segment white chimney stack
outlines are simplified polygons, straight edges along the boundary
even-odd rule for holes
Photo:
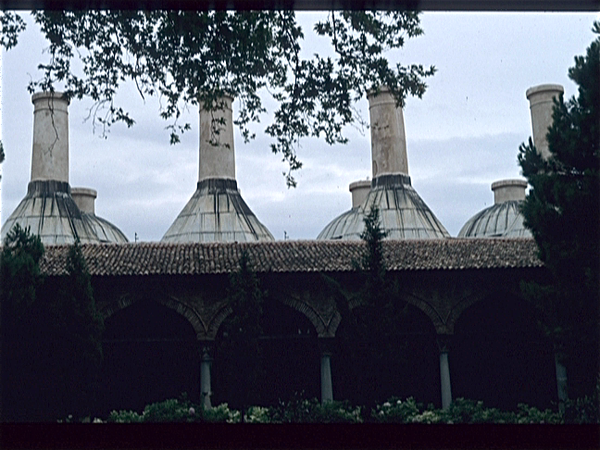
[[[366,199],[370,191],[371,187],[371,180],[361,180],[352,183],[348,186],[352,196],[352,208],[355,208],[361,205]]]
[[[223,96],[217,100],[217,104],[212,111],[204,110],[202,103],[200,106],[200,142],[199,175],[198,181],[214,178],[235,180],[235,161],[234,140],[232,106],[233,98],[229,96]],[[220,123],[222,118],[225,123]]]
[[[509,201],[520,201],[525,200],[526,195],[525,192],[527,187],[527,183],[525,180],[513,179],[502,180],[492,183],[491,188],[494,193],[494,204],[500,204]]]
[[[69,101],[60,93],[41,92],[33,94],[32,101],[34,108],[33,142],[32,151],[31,181],[37,181],[54,180],[69,183],[69,144],[68,111]]]
[[[409,175],[408,168],[406,140],[402,108],[396,106],[396,102],[388,87],[382,87],[377,95],[374,91],[369,92],[367,96],[369,103],[371,134],[372,160],[372,177],[375,178],[383,175],[402,174]]]
[[[71,188],[71,195],[76,204],[81,212],[89,214],[95,214],[95,200],[97,197],[97,191],[93,189],[89,188],[82,188],[78,187],[76,188]]]
[[[533,86],[526,91],[526,95],[530,105],[534,146],[546,160],[550,155],[546,136],[549,128],[552,124],[553,99],[564,93],[564,89],[561,85],[551,84]]]

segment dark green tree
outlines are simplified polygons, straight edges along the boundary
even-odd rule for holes
[[[99,385],[99,373],[103,358],[101,340],[105,322],[96,307],[91,284],[91,279],[78,238],[69,249],[66,264],[67,276],[59,281],[55,289],[45,289],[45,304],[47,315],[49,339],[46,349],[51,362],[54,389],[50,392],[51,402],[55,407],[55,414],[59,417],[65,417],[70,414],[77,418],[89,416],[94,411]]]
[[[0,263],[1,280],[0,287],[0,333],[1,343],[0,362],[2,421],[22,421],[40,418],[36,413],[36,407],[40,407],[38,398],[39,389],[37,385],[40,365],[37,356],[40,336],[37,325],[39,318],[34,309],[38,299],[38,290],[43,281],[39,265],[44,252],[44,248],[39,237],[30,233],[29,228],[23,229],[18,224],[9,231],[4,239]]]
[[[241,408],[243,421],[246,409],[250,406],[260,404],[260,383],[262,376],[262,360],[259,340],[263,333],[261,322],[264,301],[266,293],[261,289],[259,280],[252,268],[248,255],[244,250],[240,258],[239,270],[230,274],[230,287],[228,291],[228,304],[232,311],[229,317],[223,324],[222,340],[219,344],[219,353],[222,366],[221,371],[228,381],[232,406]]]
[[[407,95],[421,97],[426,89],[425,78],[434,74],[436,68],[413,64],[392,66],[385,57],[387,51],[402,48],[406,40],[423,34],[416,11],[333,11],[323,20],[313,25],[316,34],[324,39],[322,50],[331,50],[332,56],[315,53],[306,58],[300,53],[304,36],[293,11],[104,11],[35,11],[32,16],[48,41],[49,62],[39,64],[42,77],[30,83],[29,90],[52,90],[59,85],[69,98],[89,98],[94,102],[90,115],[94,124],[106,128],[117,121],[132,126],[135,121],[124,107],[117,104],[118,86],[127,81],[134,82],[141,96],[159,96],[162,101],[160,116],[169,122],[171,144],[177,142],[181,133],[189,129],[191,125],[178,123],[182,112],[187,106],[202,104],[209,109],[219,108],[216,98],[225,93],[233,95],[239,103],[236,123],[247,141],[255,136],[249,124],[258,122],[266,111],[263,100],[267,98],[279,106],[273,112],[274,120],[265,127],[266,134],[272,137],[271,150],[290,164],[286,179],[289,186],[296,185],[292,173],[302,167],[297,155],[301,139],[310,136],[322,138],[329,144],[347,143],[343,130],[353,123],[363,123],[354,106],[370,90],[386,84],[402,106]],[[0,45],[7,49],[15,46],[25,23],[17,13],[0,13]]]
[[[402,340],[398,334],[398,322],[405,310],[405,304],[398,301],[398,284],[388,276],[382,243],[387,234],[381,227],[378,208],[374,205],[364,219],[365,228],[361,235],[365,248],[360,261],[355,261],[354,265],[358,275],[360,286],[357,292],[349,292],[336,283],[332,279],[328,279],[330,286],[338,286],[334,297],[342,318],[337,335],[340,346],[340,352],[338,360],[344,367],[345,377],[355,402],[366,406],[365,411],[369,411],[377,403],[385,400],[380,387],[388,383],[381,381],[388,377],[391,363],[401,357]]]
[[[2,366],[3,420],[14,421],[52,421],[72,415],[76,418],[88,417],[93,409],[102,355],[100,340],[103,329],[103,320],[96,309],[88,273],[78,241],[69,250],[66,262],[67,275],[62,279],[45,280],[40,271],[40,262],[44,252],[44,248],[38,236],[30,234],[29,229],[23,229],[17,224],[6,236],[2,252]]]
[[[600,149],[600,38],[596,38],[587,49],[586,56],[575,56],[575,64],[568,72],[569,76],[578,86],[578,95],[567,101],[562,96],[554,102],[552,121],[547,136],[550,155],[548,159],[543,158],[531,141],[520,146],[518,159],[524,175],[531,186],[522,209],[527,227],[531,230],[538,247],[540,257],[550,274],[546,281],[525,283],[521,286],[527,298],[534,303],[540,315],[540,324],[554,343],[557,357],[557,369],[564,365],[570,370],[587,360],[591,371],[583,372],[585,376],[569,377],[569,397],[592,394],[598,370],[598,356],[600,313]],[[594,32],[600,35],[600,22],[594,22]]]

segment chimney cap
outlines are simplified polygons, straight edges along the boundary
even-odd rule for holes
[[[492,191],[505,187],[512,187],[510,186],[518,187],[527,188],[527,183],[525,180],[517,179],[507,179],[505,180],[500,180],[492,183],[491,187]]]
[[[70,102],[70,100],[64,93],[60,92],[56,92],[42,91],[43,92],[38,92],[33,94],[31,98],[32,103],[34,103],[39,100],[47,98],[50,99],[62,100],[67,102],[68,105]]]
[[[361,180],[350,183],[349,188],[350,192],[351,192],[356,189],[365,188],[371,188],[371,181],[367,179],[365,180]]]
[[[546,92],[557,92],[564,93],[564,89],[562,85],[556,84],[543,84],[539,85],[529,88],[526,92],[526,96],[528,99],[532,96],[539,93]]]
[[[71,190],[71,195],[73,196],[77,195],[84,196],[89,196],[95,198],[97,197],[97,192],[96,190],[91,188],[77,187],[72,187]]]

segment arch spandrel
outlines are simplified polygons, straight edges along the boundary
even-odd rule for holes
[[[454,332],[454,326],[460,315],[465,309],[484,298],[486,294],[485,289],[475,289],[468,287],[459,286],[455,281],[447,280],[440,280],[436,285],[429,288],[414,288],[409,291],[403,293],[404,300],[422,310],[430,319],[439,335],[452,335]]]
[[[333,338],[341,320],[341,316],[336,308],[335,301],[331,297],[321,293],[312,292],[307,290],[299,291],[295,290],[282,294],[274,295],[273,298],[288,306],[304,315],[311,323],[317,332],[318,337],[323,338]]]
[[[101,304],[100,312],[105,320],[116,313],[141,300],[150,300],[174,310],[185,318],[193,328],[199,341],[209,341],[214,340],[216,333],[221,322],[231,311],[227,306],[225,300],[217,301],[211,301],[201,294],[188,292],[182,292],[174,294],[165,289],[158,292],[153,295],[146,293],[137,295],[128,292],[119,296],[114,300],[110,302]]]

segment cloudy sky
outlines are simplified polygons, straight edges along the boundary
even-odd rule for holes
[[[531,86],[549,83],[564,85],[566,97],[576,95],[576,87],[566,75],[575,55],[582,55],[594,37],[590,27],[600,16],[593,13],[452,13],[426,12],[420,17],[425,35],[408,41],[403,50],[390,54],[390,60],[436,66],[438,71],[428,82],[428,90],[422,99],[408,98],[404,111],[409,167],[413,186],[453,237],[472,215],[493,203],[492,182],[502,179],[521,178],[517,160],[518,146],[531,135],[530,109],[524,92]],[[158,115],[158,101],[141,99],[131,87],[120,92],[137,122],[131,130],[121,125],[114,126],[105,140],[86,118],[90,102],[73,101],[70,107],[70,186],[97,189],[96,214],[118,225],[130,240],[159,241],[194,192],[198,175],[198,113],[191,110],[186,119],[193,127],[177,146],[170,146],[166,124]],[[331,147],[317,140],[306,140],[298,154],[305,165],[297,175],[298,188],[287,189],[282,174],[287,165],[269,151],[269,138],[258,133],[257,139],[245,145],[240,135],[235,136],[237,180],[244,200],[277,239],[314,239],[327,223],[352,206],[348,184],[371,176],[369,131],[348,130],[349,145]],[[7,159],[1,167],[1,219],[3,223],[25,195],[30,177],[33,108],[26,87],[29,80],[38,78],[37,64],[48,59],[41,51],[46,45],[32,21],[16,49],[2,53],[2,137]],[[310,28],[318,13],[297,13],[307,35],[307,49],[319,51],[320,41],[311,36]],[[368,121],[367,99],[358,106]]]

